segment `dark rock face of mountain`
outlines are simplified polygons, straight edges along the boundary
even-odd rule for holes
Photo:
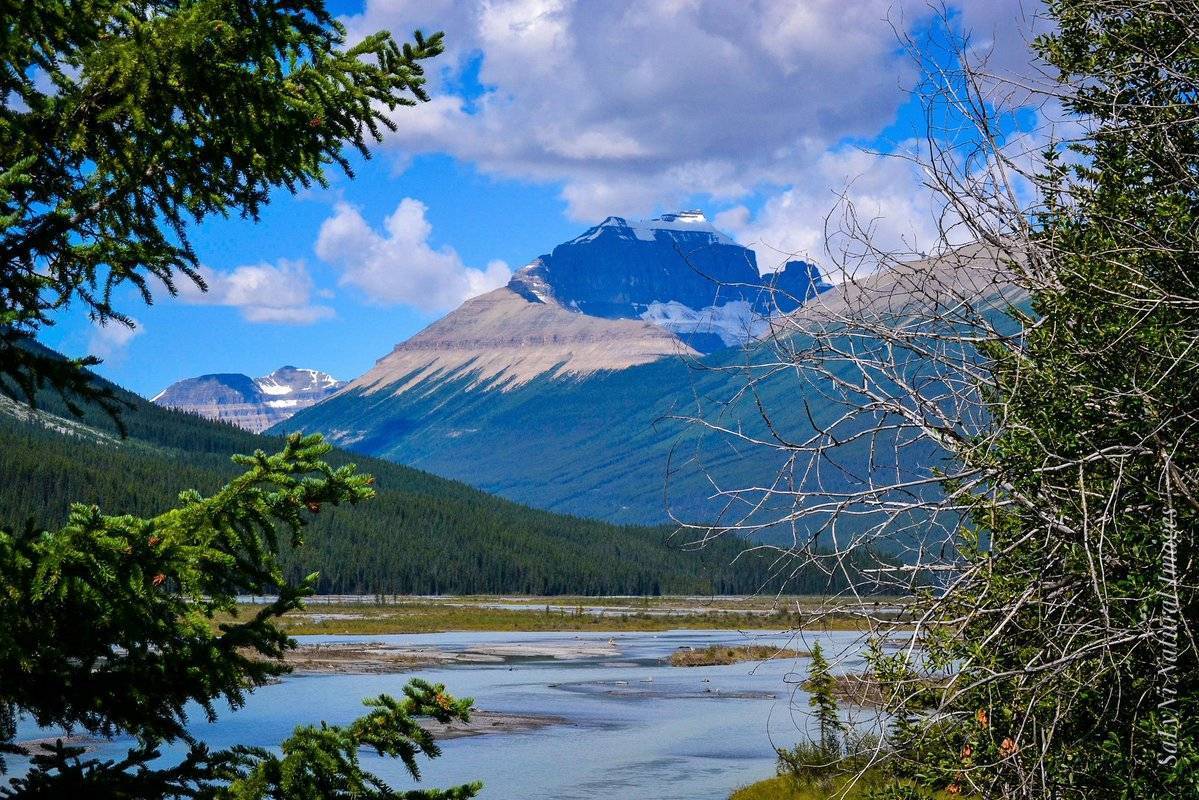
[[[169,386],[151,400],[162,406],[191,412],[209,419],[225,421],[254,432],[259,432],[328,397],[345,385],[328,374],[314,370],[286,366],[258,379],[236,373],[221,373],[204,375],[179,381]]]
[[[732,344],[732,317],[744,325],[754,315],[792,311],[808,299],[827,288],[816,267],[800,261],[789,262],[778,274],[760,275],[754,252],[737,244],[711,225],[701,212],[689,211],[638,222],[612,216],[571,241],[561,244],[516,273],[508,287],[532,302],[553,302],[587,315],[611,319],[647,319],[671,330],[671,323],[681,323],[680,314],[693,317],[688,328],[699,328],[694,317],[710,316],[709,331],[687,330],[675,333],[710,334],[706,339],[699,335],[689,344],[705,351]]]
[[[764,331],[767,315],[780,309],[790,311],[817,292],[828,288],[814,266],[792,261],[782,272],[762,278],[758,272],[754,254],[715,229],[700,212],[683,212],[637,223],[613,216],[517,272],[507,286],[468,300],[453,312],[397,346],[348,387],[368,393],[399,394],[451,377],[464,379],[468,392],[498,387],[506,392],[537,378],[576,379],[598,372],[619,371],[674,355],[691,357],[744,343]]]

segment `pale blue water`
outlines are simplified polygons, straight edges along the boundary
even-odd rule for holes
[[[384,693],[398,694],[410,676],[446,684],[451,694],[473,697],[478,708],[500,712],[555,715],[570,721],[535,731],[486,735],[445,741],[441,758],[422,762],[422,786],[446,786],[478,779],[486,783],[481,797],[490,800],[589,800],[600,797],[610,800],[723,800],[736,787],[775,774],[774,746],[788,746],[806,735],[807,696],[797,684],[806,675],[807,661],[788,659],[714,667],[678,668],[662,664],[662,659],[681,646],[759,643],[805,649],[818,639],[834,653],[852,644],[856,633],[808,634],[804,642],[767,632],[679,631],[664,633],[606,634],[542,633],[447,633],[420,635],[300,637],[312,641],[371,641],[461,649],[478,644],[615,639],[617,655],[574,660],[522,659],[503,664],[462,664],[393,675],[294,676],[256,691],[242,710],[224,713],[215,725],[197,721],[192,730],[216,748],[238,743],[274,747],[298,724],[325,720],[331,723],[345,723],[362,713],[361,698]],[[363,752],[363,763],[401,789],[414,786],[399,763]],[[839,667],[851,671],[856,665],[851,658]],[[100,750],[117,754],[119,742]],[[26,727],[21,736],[39,735]]]

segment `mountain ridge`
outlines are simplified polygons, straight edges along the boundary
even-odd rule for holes
[[[779,368],[781,355],[765,343],[685,358],[663,358],[617,370],[599,371],[565,380],[546,373],[504,391],[472,385],[469,370],[432,375],[398,393],[383,385],[368,393],[354,386],[279,425],[276,430],[324,431],[349,448],[463,480],[500,495],[546,509],[624,523],[658,524],[677,518],[704,525],[735,511],[718,488],[774,485],[786,455],[780,451],[745,446],[745,439],[802,441],[835,424],[843,410],[820,399],[831,387],[807,387],[789,370]],[[775,330],[788,337],[788,349],[802,353],[808,334],[849,314],[886,318],[924,313],[926,304],[973,296],[1003,308],[1020,300],[991,253],[958,253],[955,262],[921,261],[845,283],[775,322]],[[915,476],[942,464],[935,449],[908,448],[896,468]],[[889,466],[863,444],[852,465],[884,469]],[[857,380],[849,363],[828,365],[848,383]]]
[[[394,348],[365,373],[349,382],[343,391],[405,393],[431,381],[467,377],[463,391],[494,389],[508,391],[543,376],[553,379],[581,379],[601,371],[616,372],[669,357],[694,357],[750,341],[767,330],[770,313],[792,310],[829,287],[815,266],[794,260],[777,273],[761,276],[754,253],[715,228],[701,211],[684,211],[642,221],[610,216],[517,271],[506,286],[471,299]]]
[[[257,379],[241,373],[212,373],[176,381],[154,396],[150,401],[162,406],[192,413],[210,419],[228,422],[255,433],[263,431],[340,390],[346,384],[321,371],[287,365]]]
[[[736,362],[743,346],[769,333],[772,315],[792,312],[831,289],[816,266],[793,260],[778,272],[761,275],[753,250],[736,244],[698,211],[686,211],[641,221],[611,216],[515,272],[508,285],[472,299],[403,342],[333,396],[271,429],[321,431],[344,447],[423,467],[541,507],[621,522],[660,523],[668,519],[662,505],[663,451],[677,434],[677,424],[659,422],[699,396],[691,382],[691,365]],[[702,482],[688,486],[685,505],[690,512],[704,506]],[[711,395],[720,387],[707,386],[701,392]]]

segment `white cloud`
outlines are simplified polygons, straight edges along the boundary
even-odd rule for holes
[[[773,196],[754,214],[742,205],[721,213],[714,222],[732,233],[737,240],[756,251],[761,269],[776,269],[792,258],[816,261],[829,273],[832,280],[844,279],[846,272],[872,269],[873,259],[867,255],[859,236],[866,235],[871,246],[884,252],[914,255],[935,250],[941,241],[936,222],[944,207],[936,195],[924,186],[922,172],[909,161],[895,156],[876,155],[854,148],[843,148],[822,154],[799,178],[796,185]]]
[[[431,103],[395,115],[400,128],[387,145],[404,154],[443,151],[475,162],[485,171],[524,179],[562,181],[571,216],[580,219],[646,212],[662,201],[701,191],[727,198],[741,196],[763,181],[777,182],[793,169],[795,157],[850,136],[870,136],[891,120],[904,97],[898,86],[910,70],[885,19],[896,4],[926,14],[925,0],[809,0],[754,0],[743,5],[714,0],[602,3],[576,3],[563,0],[482,0],[449,8],[385,0],[369,0],[363,14],[349,19],[353,31],[445,28],[459,62],[482,52],[480,81],[493,89],[478,100],[473,114],[461,98],[441,94]]]
[[[110,363],[121,360],[125,353],[125,349],[134,338],[144,332],[143,326],[136,319],[130,318],[132,326],[124,324],[116,320],[110,319],[103,323],[94,323],[88,344],[88,353]]]
[[[1031,75],[1039,75],[1042,68],[1037,65],[1031,47],[1034,38],[1051,30],[1052,22],[1048,17],[1043,3],[1038,0],[968,0],[954,4],[960,8],[962,30],[968,32],[971,60],[982,65],[986,72],[1001,80],[1015,79],[1026,86]]]
[[[334,215],[322,222],[316,246],[318,256],[341,271],[340,284],[359,288],[370,301],[382,304],[406,304],[425,311],[440,311],[452,308],[468,298],[501,286],[509,280],[512,272],[504,261],[490,261],[484,269],[467,267],[452,247],[433,248],[429,243],[432,227],[425,217],[427,207],[417,199],[404,198],[385,221],[382,233],[376,232],[353,206],[343,203],[337,204]]]
[[[185,302],[195,304],[228,306],[237,308],[244,319],[253,323],[308,324],[334,316],[334,310],[330,307],[312,303],[315,286],[303,262],[280,259],[276,264],[264,263],[240,266],[228,271],[219,271],[203,266],[200,271],[209,289],[205,293],[189,281],[180,281],[179,296]]]
[[[893,25],[910,30],[929,20],[935,5],[923,0],[747,0],[733,5],[722,0],[651,0],[593,3],[568,0],[474,0],[456,3],[409,0],[368,0],[363,13],[345,19],[354,35],[387,28],[402,36],[414,28],[446,30],[449,49],[439,68],[452,74],[481,53],[480,82],[491,89],[472,104],[446,91],[441,75],[433,74],[434,102],[397,112],[398,130],[386,143],[401,157],[424,152],[445,152],[474,162],[489,173],[561,184],[571,217],[593,221],[609,214],[640,214],[698,192],[726,200],[744,197],[761,185],[794,186],[821,155],[849,137],[871,137],[892,121],[915,77],[911,61],[899,45]],[[963,23],[979,28],[978,44],[994,43],[997,63],[1016,65],[1026,43],[1013,22],[1023,16],[1021,0],[959,0]]]

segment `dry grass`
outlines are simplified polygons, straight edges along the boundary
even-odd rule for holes
[[[687,667],[725,665],[749,661],[763,661],[771,659],[808,657],[809,653],[797,650],[760,645],[736,646],[713,645],[697,650],[682,649],[678,650],[670,656],[669,662],[672,666]]]
[[[485,607],[496,598],[401,598],[385,603],[310,603],[306,609],[285,615],[278,625],[290,635],[323,634],[386,634],[470,631],[654,632],[679,629],[762,630],[859,630],[861,623],[857,617],[845,616],[815,618],[787,603],[772,608],[764,602],[725,601],[720,605],[701,606],[688,598],[579,598],[576,606],[561,598],[503,598],[503,603],[523,605],[529,610]],[[620,607],[620,615],[602,616],[586,612],[585,606]],[[255,606],[244,606],[240,612],[241,619],[254,612]]]

